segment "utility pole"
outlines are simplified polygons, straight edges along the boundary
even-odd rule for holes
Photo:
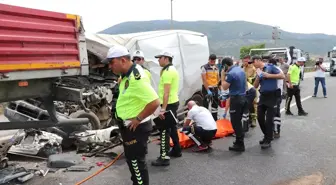
[[[277,40],[281,39],[280,38],[281,31],[280,33],[279,28],[281,27],[276,26],[274,28],[273,26],[272,34],[272,38],[274,41],[276,47],[277,43]]]
[[[173,29],[173,0],[171,0],[171,29]]]

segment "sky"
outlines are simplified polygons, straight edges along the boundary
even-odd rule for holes
[[[199,20],[228,21],[241,20],[253,22],[275,26],[279,26],[281,30],[300,33],[323,33],[336,35],[336,25],[333,18],[336,13],[336,0],[320,0],[316,1],[294,0],[235,0],[231,1],[221,0],[173,0],[173,19],[177,21],[195,21]],[[0,0],[1,3],[33,8],[68,13],[82,15],[86,32],[97,32],[117,24],[128,21],[140,21],[153,20],[170,19],[171,15],[171,11],[170,6],[171,0]]]

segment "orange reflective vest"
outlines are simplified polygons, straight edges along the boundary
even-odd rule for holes
[[[209,64],[205,64],[207,65],[202,66],[202,71],[205,72],[206,76],[206,81],[209,87],[217,87],[219,80],[219,71],[217,67],[218,66],[210,66]]]

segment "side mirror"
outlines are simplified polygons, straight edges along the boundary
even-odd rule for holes
[[[330,52],[328,52],[328,57],[330,57]]]

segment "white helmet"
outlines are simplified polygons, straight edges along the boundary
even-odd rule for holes
[[[134,60],[134,57],[144,58],[144,55],[142,51],[138,50],[137,50],[133,53],[133,57],[132,57]]]
[[[306,62],[306,61],[305,57],[299,57],[297,61],[302,62]]]

